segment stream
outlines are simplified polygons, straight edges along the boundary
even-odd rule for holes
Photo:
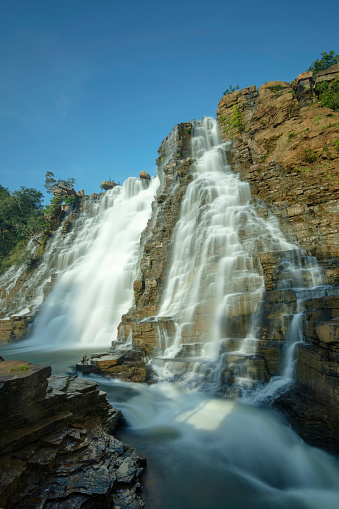
[[[134,384],[97,376],[91,376],[107,394],[108,399],[112,406],[121,409],[127,424],[118,433],[119,439],[136,447],[147,457],[147,466],[144,478],[144,497],[146,509],[260,509],[281,508],[302,509],[337,508],[339,500],[339,460],[321,450],[308,446],[283,420],[277,412],[234,400],[223,399],[198,390],[189,390],[174,383],[163,382],[149,386],[145,384]],[[72,367],[84,354],[83,350],[67,350],[45,351],[27,346],[25,341],[14,346],[2,346],[1,353],[5,359],[20,359],[39,364],[52,364],[53,374],[75,373]],[[87,356],[95,352],[87,349]]]

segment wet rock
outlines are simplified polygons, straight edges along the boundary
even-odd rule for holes
[[[135,449],[120,442],[111,435],[121,421],[121,413],[111,408],[103,392],[99,391],[95,382],[73,376],[50,376],[50,367],[37,366],[21,361],[3,361],[0,368],[0,411],[1,415],[0,462],[0,499],[3,506],[10,509],[57,508],[103,507],[142,508],[140,477],[145,465],[145,460]]]
[[[87,363],[79,363],[75,365],[76,370],[85,374],[94,373],[137,383],[141,383],[146,381],[146,366],[143,358],[137,351],[128,351],[124,353],[115,353],[107,352],[99,354],[95,354]]]
[[[149,174],[145,171],[141,171],[139,174],[139,176],[141,179],[145,179],[149,180],[151,178]]]
[[[296,432],[309,444],[316,447],[320,447],[332,453],[339,455],[339,442],[337,430],[338,416],[332,413],[328,406],[317,398],[314,394],[302,384],[295,383],[275,399],[273,406],[281,410]]]

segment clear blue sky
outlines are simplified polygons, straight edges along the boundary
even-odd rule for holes
[[[154,1],[78,0],[2,0],[0,4],[0,127],[1,131],[0,184],[13,191],[22,185],[42,189],[46,170],[51,170],[60,178],[75,177],[78,189],[84,188],[86,193],[99,192],[100,181],[110,178],[121,182],[129,176],[137,176],[142,169],[154,175],[158,146],[176,124],[207,115],[213,117],[223,92],[230,84],[244,87],[272,80],[291,81],[325,51],[339,52],[338,24],[339,0],[328,0],[317,5],[305,0],[266,1],[174,0],[167,2]]]

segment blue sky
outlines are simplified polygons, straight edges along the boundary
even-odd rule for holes
[[[128,176],[137,176],[141,170],[156,174],[155,160],[160,143],[177,123],[198,119],[205,115],[214,116],[223,91],[230,85],[244,87],[273,80],[291,81],[325,51],[339,52],[338,24],[339,0],[328,0],[314,7],[306,0],[278,2],[241,0],[236,2],[207,0],[161,2],[157,1],[75,0],[1,0],[0,5],[0,184],[13,191],[22,185],[42,189],[46,171],[52,171],[60,178],[74,177],[77,182],[76,189],[84,188],[86,193],[99,192],[101,181],[108,178],[123,182]]]

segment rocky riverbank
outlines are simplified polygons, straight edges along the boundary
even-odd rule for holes
[[[0,435],[0,504],[4,509],[67,508],[142,508],[144,505],[140,497],[141,487],[140,480],[146,461],[137,450],[117,440],[112,434],[122,422],[122,415],[108,404],[105,393],[99,390],[97,383],[75,376],[51,376],[51,367],[40,366],[16,360],[0,362]]]

